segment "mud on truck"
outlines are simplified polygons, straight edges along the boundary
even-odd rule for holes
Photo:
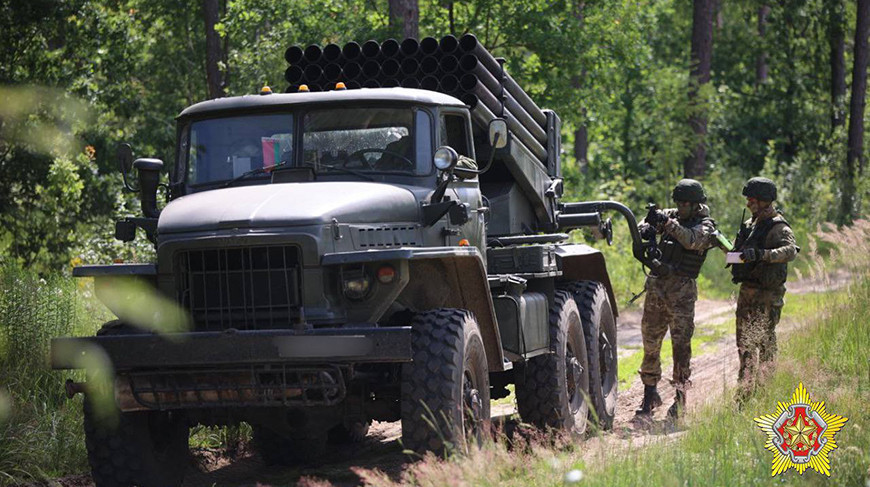
[[[116,223],[116,238],[131,242],[140,230],[156,247],[156,262],[80,266],[73,275],[94,278],[98,296],[126,281],[141,281],[188,313],[192,329],[167,335],[140,327],[104,301],[120,318],[105,324],[95,337],[53,339],[52,366],[59,369],[81,368],[80,358],[99,349],[110,361],[116,422],[103,421],[93,411],[86,383],[67,382],[68,394],[84,392],[85,433],[89,460],[97,486],[169,486],[183,482],[189,426],[250,423],[255,443],[267,463],[307,462],[318,457],[330,441],[359,441],[373,421],[401,421],[403,449],[419,452],[462,449],[488,434],[491,400],[506,397],[512,383],[523,422],[582,434],[594,420],[605,429],[612,424],[617,395],[616,302],[603,255],[589,245],[569,243],[568,230],[590,226],[609,237],[613,230],[601,213],[612,209],[626,216],[636,258],[646,258],[631,210],[613,201],[561,202],[560,119],[554,112],[539,109],[497,60],[471,36],[453,37],[288,48],[287,90],[211,100],[189,106],[177,118],[177,147],[164,184],[164,162],[144,157],[133,161],[129,145],[118,153],[123,174],[136,170],[143,215]],[[158,185],[166,186],[166,203],[158,202]]]

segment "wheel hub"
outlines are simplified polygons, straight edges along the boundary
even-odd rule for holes
[[[581,388],[580,383],[580,378],[584,369],[576,357],[570,356],[566,359],[566,367],[568,387],[569,396],[573,398],[574,394]]]
[[[475,431],[481,419],[481,415],[483,407],[483,403],[478,389],[474,387],[469,377],[466,376],[463,386],[463,397],[466,408],[470,414],[465,415],[466,431]]]

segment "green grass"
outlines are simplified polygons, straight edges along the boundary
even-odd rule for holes
[[[12,267],[0,267],[0,486],[15,485],[80,473],[88,471],[82,422],[82,395],[69,400],[64,393],[64,382],[68,377],[78,381],[85,380],[82,372],[52,371],[48,365],[49,339],[60,336],[91,336],[104,323],[115,317],[95,298],[92,280],[53,275],[41,278],[33,272]],[[250,427],[244,424],[234,428],[192,428],[190,439],[191,447],[227,449],[251,438]]]
[[[69,401],[63,393],[63,383],[68,378],[82,379],[81,374],[52,371],[47,366],[48,344],[51,337],[75,334],[93,334],[95,321],[106,313],[92,300],[77,297],[92,295],[92,290],[61,276],[38,277],[32,273],[11,267],[0,268],[0,381],[0,393],[6,406],[0,417],[0,486],[84,470],[86,466],[81,423],[81,398]]]

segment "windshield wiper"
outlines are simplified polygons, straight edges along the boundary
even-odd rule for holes
[[[229,180],[219,187],[225,188],[237,182],[250,176],[262,174],[269,172],[288,165],[288,162],[281,162],[281,163],[266,167],[262,167],[250,170],[241,174],[233,179]]]
[[[321,167],[336,171],[354,175],[369,181],[374,181],[373,177],[361,171],[356,170],[338,166],[333,166],[323,165]]]

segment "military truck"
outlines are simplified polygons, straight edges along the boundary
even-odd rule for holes
[[[625,216],[634,241],[633,254],[645,258],[633,213],[615,201],[562,203],[559,117],[538,107],[473,36],[441,39],[288,48],[287,94],[265,88],[257,94],[204,101],[184,109],[177,118],[177,147],[164,184],[164,162],[150,158],[133,159],[129,145],[118,152],[126,186],[140,193],[143,216],[117,221],[116,238],[131,242],[141,230],[156,246],[156,262],[80,266],[73,275],[94,278],[97,293],[120,318],[106,324],[95,337],[54,339],[51,358],[55,369],[82,367],[81,356],[99,352],[109,359],[115,375],[111,384],[118,421],[113,423],[95,414],[87,384],[67,382],[68,394],[85,392],[84,420],[89,459],[97,486],[168,486],[182,483],[189,426],[251,423],[255,442],[267,464],[315,461],[330,441],[359,441],[373,421],[401,421],[403,448],[414,452],[463,450],[488,434],[491,399],[507,397],[513,384],[521,420],[542,427],[582,434],[594,419],[603,429],[612,425],[617,394],[616,301],[603,255],[592,247],[568,242],[567,230],[588,226],[609,238],[613,229],[601,212],[614,209]],[[133,280],[174,302],[190,317],[191,330],[157,333],[131,320],[107,292]],[[165,186],[167,203],[158,202],[158,187]],[[137,186],[126,179],[138,172]]]

